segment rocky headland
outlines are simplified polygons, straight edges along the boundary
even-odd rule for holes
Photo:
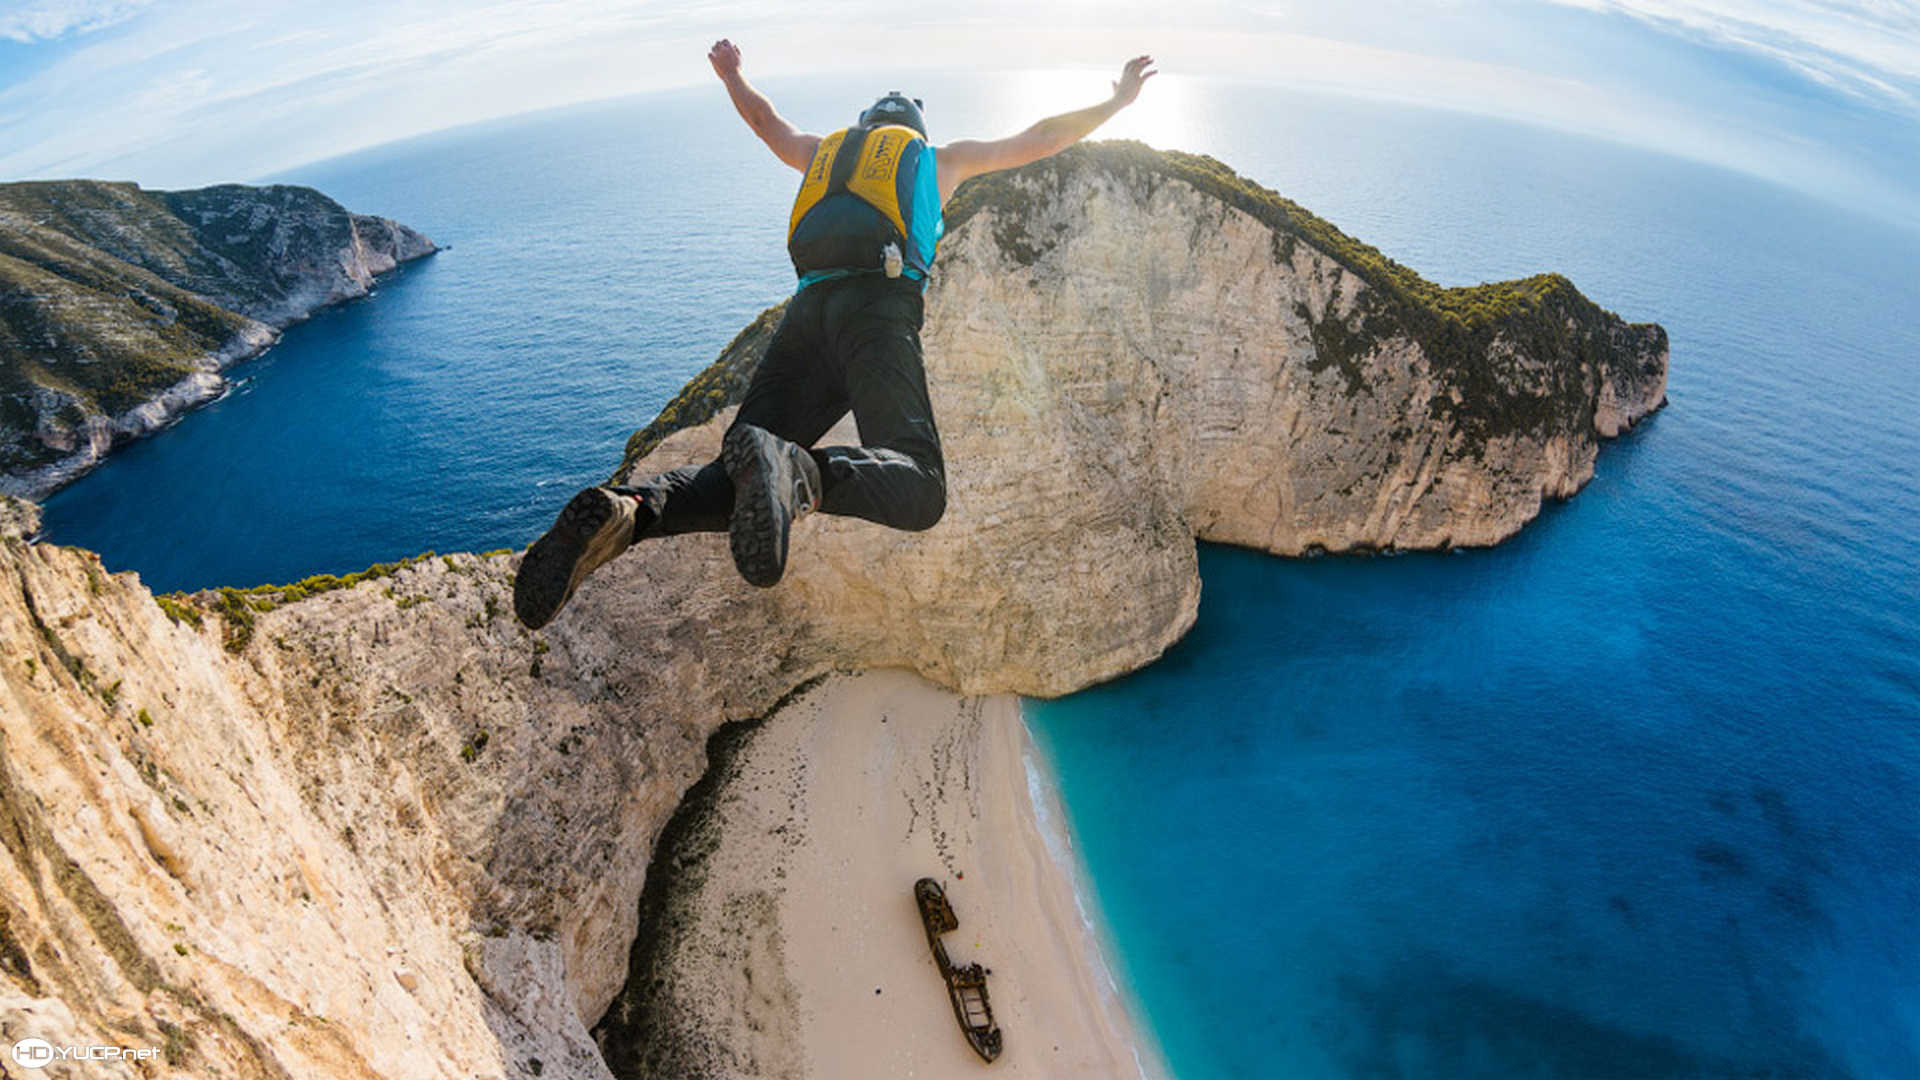
[[[1108,143],[971,185],[955,200],[924,332],[931,390],[950,465],[947,517],[922,535],[815,516],[800,523],[788,579],[769,591],[740,583],[719,535],[646,543],[605,568],[546,631],[530,636],[510,616],[514,553],[439,556],[278,588],[157,598],[86,551],[0,540],[0,1036],[164,1047],[162,1063],[179,1074],[260,1077],[609,1077],[604,1046],[630,1045],[649,994],[628,984],[640,923],[648,876],[686,872],[686,855],[651,863],[661,831],[708,766],[708,741],[729,722],[766,716],[823,673],[902,667],[961,695],[1065,693],[1150,663],[1191,626],[1200,596],[1197,538],[1290,554],[1493,544],[1590,479],[1598,446],[1663,404],[1668,342],[1659,326],[1624,323],[1557,277],[1443,290],[1211,160]],[[753,323],[630,446],[619,477],[709,458],[778,312]],[[799,1021],[757,997],[771,1031]]]
[[[133,184],[75,180],[0,184],[0,492],[38,498],[86,472],[118,443],[152,433],[185,411],[218,396],[227,386],[220,371],[273,345],[283,329],[325,306],[366,295],[376,276],[437,249],[428,238],[385,218],[352,213],[319,192],[305,187],[224,185],[188,191],[146,191]]]

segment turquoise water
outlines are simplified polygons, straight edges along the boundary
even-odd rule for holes
[[[1595,483],[1501,548],[1465,554],[1291,561],[1207,548],[1200,623],[1162,662],[1135,676],[1029,711],[1130,985],[1179,1077],[1920,1075],[1920,327],[1920,238],[1736,175],[1577,138],[1448,114],[1189,83],[1178,146],[1213,153],[1440,282],[1461,283],[1560,269],[1607,308],[1665,324],[1674,341],[1669,409],[1602,453]],[[290,579],[412,553],[525,544],[576,486],[604,477],[625,438],[790,281],[779,251],[791,176],[743,133],[711,91],[642,99],[447,133],[294,172],[358,210],[397,216],[453,249],[384,281],[376,298],[322,315],[237,372],[241,389],[50,500],[47,531],[163,588]],[[998,134],[1033,108],[958,80],[928,80],[929,119],[939,133]],[[846,122],[867,85],[775,84],[788,113],[816,131]]]
[[[1455,283],[1558,267],[1608,307],[1665,324],[1673,343],[1669,409],[1601,454],[1596,482],[1498,549],[1457,554],[1281,561],[1223,547],[1202,550],[1204,597],[1196,629],[1153,668],[1065,700],[1028,706],[1130,981],[1178,1077],[1920,1076],[1920,297],[1920,246],[1913,238],[1729,175],[1581,141],[1440,116],[1383,115],[1349,129],[1368,144],[1310,164],[1244,155],[1235,162],[1437,279]],[[1367,165],[1387,157],[1419,167],[1405,174]]]

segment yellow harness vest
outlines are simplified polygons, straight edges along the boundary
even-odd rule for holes
[[[933,153],[919,133],[906,126],[891,125],[870,129],[842,129],[822,138],[802,181],[790,215],[788,243],[797,273],[805,280],[837,272],[884,269],[883,249],[895,244],[908,275],[923,278],[929,270],[942,228]],[[849,137],[859,139],[856,146],[847,146]]]

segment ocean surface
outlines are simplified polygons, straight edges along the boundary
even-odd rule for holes
[[[1666,325],[1673,344],[1669,408],[1601,452],[1595,482],[1496,550],[1290,561],[1216,547],[1202,551],[1203,604],[1193,633],[1145,672],[1028,711],[1124,982],[1177,1077],[1920,1077],[1920,236],[1747,177],[1602,142],[1456,114],[1165,77],[1111,131],[1216,156],[1439,282],[1457,285],[1558,269],[1606,308]],[[790,288],[780,246],[793,182],[707,87],[461,129],[297,170],[283,177],[417,227],[452,249],[385,279],[374,298],[320,315],[235,373],[238,389],[48,501],[49,537],[90,547],[160,590],[288,580],[416,553],[523,545],[576,487],[605,478],[625,441],[751,317]],[[997,135],[1104,91],[1104,76],[1041,73],[1000,79],[918,78],[937,137]],[[769,83],[784,111],[814,131],[840,126],[882,87],[863,81]]]

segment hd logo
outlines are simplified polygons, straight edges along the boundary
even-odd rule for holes
[[[14,1061],[23,1068],[38,1069],[52,1062],[56,1055],[51,1044],[44,1040],[36,1038],[27,1038],[14,1044],[12,1054]]]

